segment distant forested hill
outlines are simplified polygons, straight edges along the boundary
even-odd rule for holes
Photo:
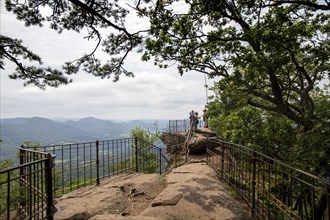
[[[91,117],[85,118],[78,120],[69,120],[62,122],[56,122],[49,119],[37,117],[25,118],[0,119],[0,139],[2,139],[0,157],[0,162],[7,159],[15,160],[17,148],[25,142],[39,143],[41,145],[47,145],[84,142],[94,141],[98,139],[101,140],[124,138],[129,137],[130,131],[137,126],[144,128],[152,129],[153,125],[153,121],[141,121],[137,120],[133,121],[116,123],[108,120],[102,120]],[[165,128],[167,121],[158,121],[159,125],[159,129]]]
[[[91,134],[95,137],[97,138],[104,139],[122,138],[129,137],[130,131],[131,130],[137,126],[148,126],[145,122],[141,121],[134,121],[118,123],[115,123],[108,120],[104,120],[98,119],[92,117],[88,117],[77,121],[70,120],[62,123],[64,125],[65,125],[79,129],[83,130],[83,131]]]

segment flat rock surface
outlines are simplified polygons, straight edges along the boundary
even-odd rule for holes
[[[54,217],[56,219],[75,219],[83,220],[92,218],[94,216],[106,213],[117,217],[113,219],[118,219],[118,216],[133,216],[137,215],[149,205],[153,200],[166,186],[166,181],[163,176],[156,174],[145,174],[133,173],[129,174],[118,175],[102,181],[99,187],[95,185],[84,187],[66,194],[57,200],[56,208],[58,209]],[[110,218],[102,218],[106,220]]]
[[[249,219],[249,215],[242,203],[239,202],[228,195],[228,191],[225,189],[223,184],[217,177],[213,169],[204,163],[192,163],[190,164],[181,166],[173,170],[167,177],[168,186],[157,196],[148,208],[143,211],[139,216],[149,216],[158,217],[162,219]],[[162,205],[152,206],[156,203],[157,204],[165,203]]]
[[[122,175],[101,181],[101,186],[91,186],[82,188],[67,194],[60,198],[56,206],[59,210],[55,215],[55,219],[91,219],[95,220],[108,219],[127,219],[134,220],[179,219],[231,219],[236,220],[251,219],[246,207],[242,202],[235,199],[228,195],[228,191],[224,184],[218,179],[214,170],[203,162],[193,162],[174,169],[164,177],[157,174],[141,174],[135,173]]]

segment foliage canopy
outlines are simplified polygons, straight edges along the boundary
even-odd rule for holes
[[[159,137],[160,133],[156,128],[155,133],[152,133],[148,130],[146,130],[140,127],[136,127],[136,128],[131,130],[130,135],[132,139],[133,137],[136,141],[135,146],[132,146],[134,153],[137,157],[133,156],[132,161],[134,161],[138,164],[139,168],[139,172],[148,173],[153,173],[158,169],[160,165],[158,160],[157,159],[158,154],[155,154],[155,152],[154,148],[155,148],[154,144],[158,139],[158,135]]]
[[[48,24],[50,28],[60,33],[64,30],[80,31],[87,30],[87,39],[97,39],[97,44],[93,52],[73,61],[66,62],[61,70],[45,67],[25,65],[19,61],[22,58],[42,64],[41,58],[24,46],[20,40],[1,35],[0,67],[4,69],[4,59],[16,63],[16,72],[10,74],[10,78],[25,80],[25,85],[33,84],[41,88],[48,86],[57,86],[71,82],[70,75],[77,73],[81,69],[89,73],[102,78],[113,76],[116,82],[121,74],[133,76],[132,72],[124,68],[124,60],[132,50],[143,51],[142,60],[154,59],[157,66],[165,68],[169,65],[176,64],[181,75],[186,71],[195,70],[206,74],[210,77],[221,76],[223,79],[219,85],[220,89],[230,88],[233,92],[248,96],[247,103],[252,106],[269,111],[280,113],[302,126],[305,131],[311,130],[318,122],[319,118],[315,114],[315,106],[312,94],[322,80],[329,79],[330,61],[329,19],[330,4],[328,0],[320,1],[308,0],[302,1],[255,0],[251,1],[233,0],[220,1],[214,0],[191,0],[181,1],[173,0],[163,1],[138,0],[127,4],[139,17],[147,17],[151,23],[149,29],[130,34],[125,25],[125,18],[130,11],[116,0],[67,0],[51,1],[35,0],[27,1],[5,0],[6,9],[14,14],[27,26]],[[110,59],[104,63],[95,56],[95,51],[100,48],[109,55]],[[105,37],[101,34],[104,29],[108,32]]]
[[[329,2],[324,2],[324,5],[311,1],[296,2],[286,1],[204,1],[195,0],[186,2],[188,9],[184,12],[175,12],[172,1],[163,4],[156,9],[145,13],[150,17],[151,24],[149,32],[153,35],[145,40],[146,51],[142,57],[147,60],[155,56],[155,61],[161,68],[169,61],[177,62],[180,74],[186,71],[195,70],[212,76],[221,76],[222,80],[216,86],[221,90],[227,90],[231,97],[239,95],[248,97],[245,103],[263,110],[280,113],[301,126],[304,131],[309,131],[317,124],[319,119],[315,113],[315,106],[313,98],[313,93],[322,80],[329,79],[330,70],[329,7]]]
[[[176,64],[180,74],[193,70],[206,74],[211,78],[217,76],[222,77],[214,87],[216,94],[214,102],[210,103],[210,115],[214,120],[227,121],[227,125],[219,125],[231,138],[240,139],[238,135],[247,132],[247,125],[257,125],[254,136],[248,135],[243,140],[253,140],[255,144],[260,140],[265,140],[264,136],[277,135],[278,140],[273,140],[275,146],[285,146],[292,143],[285,133],[295,136],[295,146],[312,146],[323,141],[322,150],[316,151],[323,157],[329,154],[323,150],[330,143],[324,140],[330,134],[329,117],[329,100],[328,87],[330,75],[330,2],[326,0],[227,0],[223,1],[213,0],[188,0],[184,1],[172,0],[138,0],[130,3],[131,11],[135,11],[138,16],[148,18],[150,23],[149,29],[130,34],[125,25],[125,19],[129,11],[116,0],[61,0],[55,1],[33,0],[29,1],[5,0],[6,9],[14,14],[28,26],[49,24],[50,28],[60,33],[64,30],[80,31],[87,30],[87,39],[96,39],[97,43],[94,51],[74,61],[66,62],[61,70],[25,65],[20,62],[19,58],[42,63],[41,58],[23,45],[22,41],[1,35],[0,67],[4,69],[4,60],[13,61],[17,66],[16,71],[9,76],[13,79],[24,79],[26,84],[33,84],[41,88],[70,83],[70,76],[82,69],[101,78],[114,76],[114,80],[118,80],[121,73],[132,77],[132,72],[124,68],[124,62],[129,52],[136,50],[142,53],[142,60],[146,61],[154,59],[155,64],[162,68]],[[95,51],[100,48],[111,58],[104,63],[95,56]],[[266,133],[258,137],[257,131],[263,128]],[[51,10],[49,14],[43,13],[45,7]],[[100,33],[104,30],[108,31],[106,38]],[[228,127],[231,123],[236,125],[235,129]],[[236,124],[239,119],[245,127]]]
[[[142,39],[139,32],[135,33],[129,33],[125,27],[124,23],[128,10],[120,6],[116,0],[112,1],[108,0],[89,1],[71,0],[48,1],[40,0],[23,1],[15,0],[5,0],[6,10],[15,14],[17,19],[25,23],[26,26],[42,26],[46,24],[52,29],[56,31],[60,34],[65,30],[80,32],[87,30],[87,36],[84,38],[96,40],[96,45],[94,51],[75,60],[66,62],[63,66],[61,70],[41,66],[43,59],[23,45],[21,40],[17,39],[13,39],[7,36],[0,35],[1,44],[0,51],[0,68],[4,68],[5,60],[7,60],[15,63],[17,67],[15,72],[8,76],[13,79],[21,79],[25,81],[24,85],[33,84],[41,88],[48,86],[56,87],[62,84],[67,84],[72,81],[69,76],[76,73],[81,69],[96,76],[103,78],[114,76],[114,81],[118,80],[120,74],[124,74],[128,76],[133,76],[132,72],[126,70],[123,65],[128,53],[141,43]],[[104,63],[94,55],[99,46],[110,56],[110,59]],[[30,62],[37,62],[39,66],[23,64],[20,59],[26,60]],[[102,30],[111,30],[105,37],[101,35]],[[50,11],[50,13],[45,12]]]

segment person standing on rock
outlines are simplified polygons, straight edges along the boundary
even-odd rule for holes
[[[203,111],[203,115],[204,127],[207,128],[208,128],[208,116],[207,111],[205,108]]]
[[[197,128],[198,122],[199,124],[199,119],[198,112],[195,112],[195,114],[193,118],[193,130],[195,131]]]
[[[192,110],[189,114],[190,121],[190,125],[192,125],[194,118],[194,110]]]

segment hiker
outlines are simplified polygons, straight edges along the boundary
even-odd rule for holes
[[[193,110],[190,112],[189,112],[190,126],[193,122],[194,116],[194,110]]]
[[[204,127],[207,128],[208,128],[208,116],[207,111],[205,108],[203,111],[203,115]]]
[[[197,128],[198,122],[199,124],[199,119],[198,112],[195,112],[195,114],[193,118],[193,130],[195,131]]]

